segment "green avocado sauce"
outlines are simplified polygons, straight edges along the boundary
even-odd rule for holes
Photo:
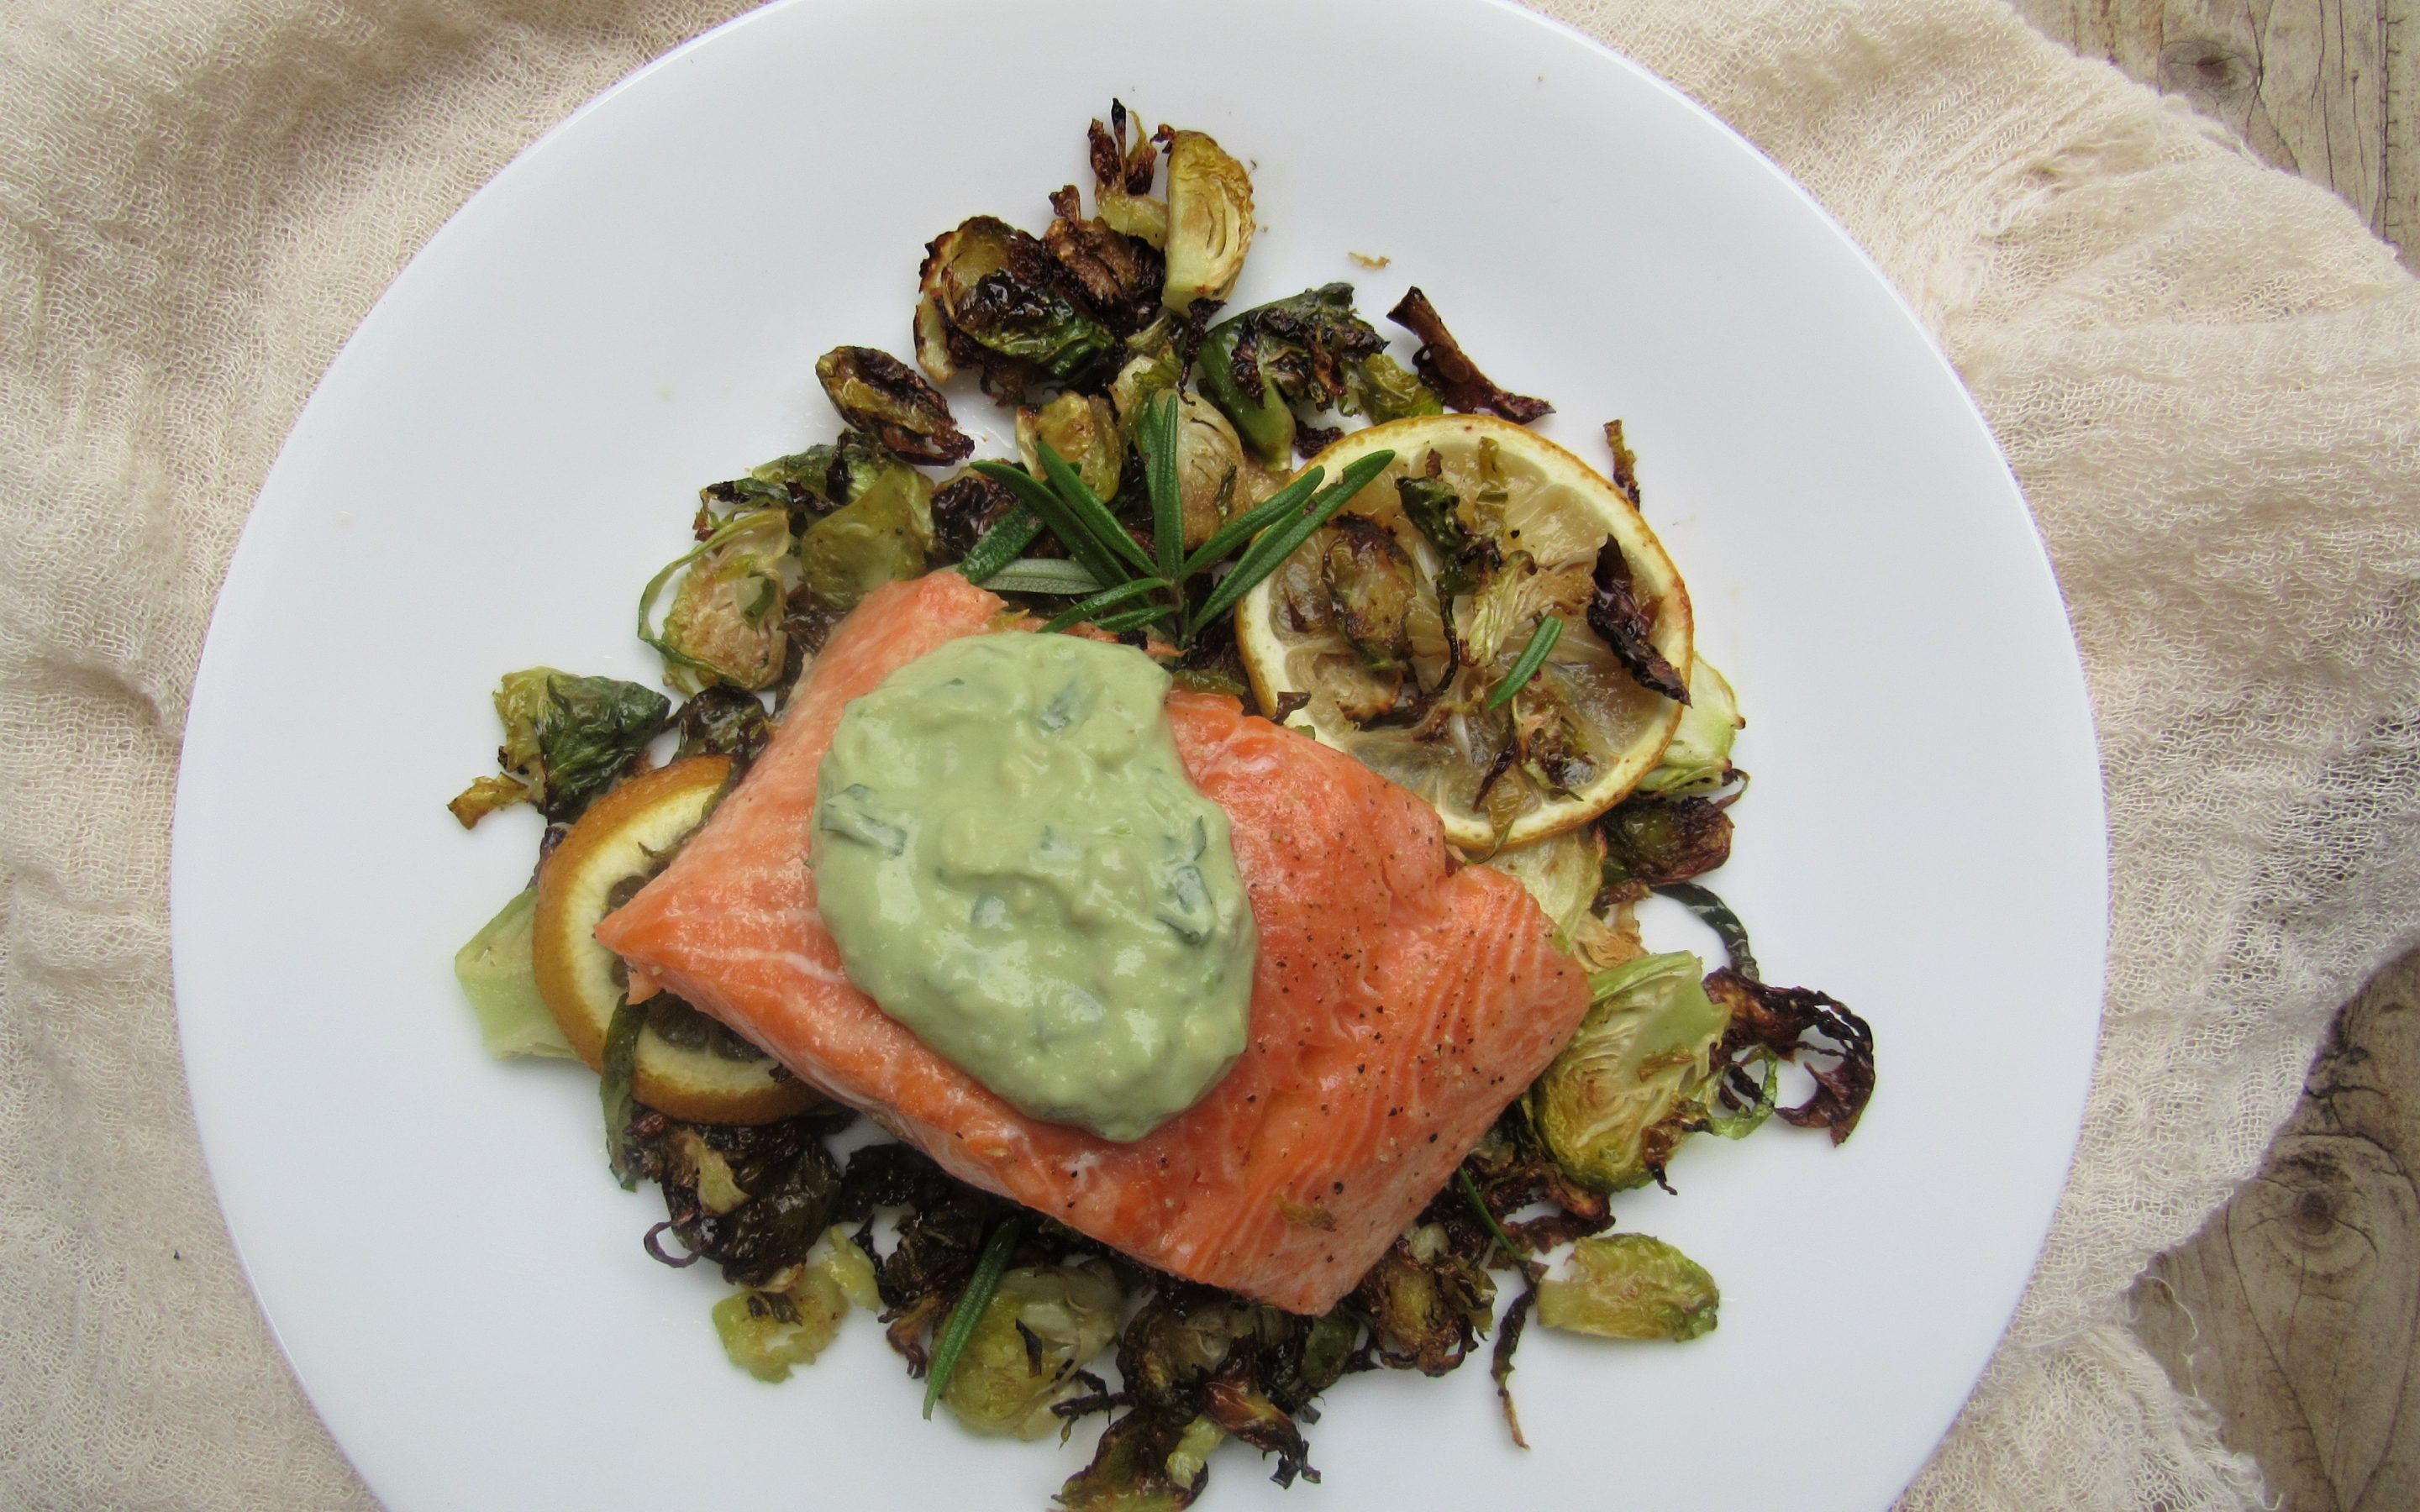
[[[845,709],[821,769],[812,846],[820,911],[851,980],[925,1042],[1025,1114],[1130,1142],[1202,1099],[1245,1047],[1257,934],[1232,853],[1227,817],[1185,775],[1164,711],[1170,677],[1139,650],[1061,635],[1010,632],[960,639],[902,668]]]

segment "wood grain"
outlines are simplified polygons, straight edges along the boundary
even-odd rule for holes
[[[2218,1410],[2228,1444],[2256,1456],[2285,1512],[2414,1512],[2420,1503],[2420,950],[2391,966],[2340,1013],[2306,1081],[2304,1099],[2258,1173],[2195,1237],[2153,1263],[2133,1296],[2144,1338],[2178,1383]],[[2260,158],[2334,189],[2411,263],[2420,233],[2420,0],[2015,0],[2037,27],[2086,55],[2101,57],[2232,127]]]
[[[2291,1512],[2406,1512],[2420,1501],[2420,1192],[2412,1178],[2420,1147],[2420,952],[2386,970],[2338,1019],[2306,1083],[2305,1099],[2273,1148],[2264,1169],[2189,1242],[2157,1260],[2134,1290],[2141,1334],[2176,1380],[2218,1408],[2229,1445],[2253,1453]]]
[[[2409,31],[2420,3],[2406,0],[2017,0],[2018,8],[2041,30],[2087,55],[2102,57],[2232,127],[2261,159],[2336,190],[2376,232],[2410,255],[2420,230],[2420,35]]]

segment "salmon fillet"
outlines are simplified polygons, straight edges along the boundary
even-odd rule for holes
[[[1203,1101],[1130,1144],[1025,1117],[931,1049],[849,983],[817,912],[808,856],[818,767],[845,704],[901,666],[954,639],[1001,627],[1004,601],[947,572],[877,589],[834,632],[756,765],[659,878],[597,928],[601,943],[768,1051],[803,1079],[870,1116],[961,1179],[1040,1211],[1152,1266],[1301,1313],[1323,1313],[1348,1292],[1575,1029],[1589,1002],[1584,974],[1549,944],[1550,923],[1518,882],[1482,866],[1450,870],[1435,810],[1344,755],[1242,711],[1235,700],[1179,691],[1168,701],[1177,750],[1195,784],[1231,816],[1234,855],[1260,933],[1247,1050]]]

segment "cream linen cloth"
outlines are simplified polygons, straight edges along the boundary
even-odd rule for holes
[[[2257,1162],[2332,1011],[2420,922],[2420,295],[2391,255],[2329,194],[2258,165],[2213,128],[2039,39],[1994,0],[1552,0],[1547,8],[1665,74],[1754,139],[1842,220],[1947,345],[2014,462],[2055,561],[2091,676],[2111,801],[2116,903],[2102,1051],[2080,1157],[2036,1280],[1985,1383],[1907,1500],[1914,1506],[2236,1508],[2257,1496],[2257,1469],[2221,1449],[2208,1412],[2179,1396],[2127,1327],[2122,1295],[2146,1257],[2185,1237]],[[297,0],[12,0],[0,37],[0,1504],[12,1508],[320,1508],[373,1505],[285,1372],[235,1266],[199,1160],[179,1070],[169,986],[164,885],[177,746],[209,606],[248,506],[308,390],[375,297],[440,222],[528,140],[612,81],[728,13],[723,0],[392,0],[375,7]]]

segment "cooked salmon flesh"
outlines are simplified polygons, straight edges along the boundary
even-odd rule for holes
[[[1018,632],[1002,600],[951,572],[876,589],[832,634],[757,764],[661,875],[596,930],[609,949],[765,1049],[804,1080],[868,1115],[964,1180],[1018,1201],[1159,1269],[1302,1313],[1321,1314],[1348,1293],[1575,1028],[1589,999],[1583,972],[1550,945],[1551,925],[1519,883],[1482,866],[1451,867],[1434,810],[1344,755],[1244,712],[1233,699],[1179,691],[1167,703],[1178,753],[1196,786],[1224,810],[1260,937],[1247,1051],[1203,1100],[1131,1144],[1026,1117],[928,1047],[849,982],[819,915],[808,858],[818,767],[845,705],[903,665],[960,636]]]

